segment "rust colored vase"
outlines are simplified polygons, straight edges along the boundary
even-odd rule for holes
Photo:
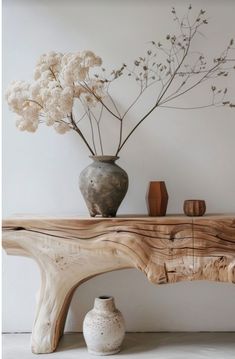
[[[188,216],[202,216],[205,214],[206,208],[206,204],[204,200],[185,200],[184,203],[184,213]]]
[[[148,210],[149,216],[165,216],[166,214],[167,207],[168,201],[168,195],[165,183],[164,181],[151,181],[149,184],[149,188],[148,192],[147,199]]]

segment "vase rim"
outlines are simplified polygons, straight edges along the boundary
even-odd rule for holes
[[[157,183],[157,184],[161,183],[165,183],[167,181],[162,180],[158,180],[154,181],[155,180],[148,182],[151,184]]]
[[[108,155],[91,155],[93,156],[88,156],[95,161],[101,161],[110,162],[118,160],[119,158],[118,156]]]
[[[109,301],[114,299],[113,296],[106,295],[102,295],[96,298],[97,299],[103,301]]]

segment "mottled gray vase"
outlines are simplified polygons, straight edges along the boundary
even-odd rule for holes
[[[126,194],[128,187],[128,174],[114,162],[120,157],[112,156],[91,156],[93,162],[81,172],[79,179],[79,186],[88,208],[91,216],[102,215],[102,217],[115,217],[118,209],[122,201]]]

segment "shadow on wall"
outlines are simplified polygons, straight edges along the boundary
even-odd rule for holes
[[[66,326],[66,331],[82,331],[82,322],[86,313],[92,309],[95,297],[102,295],[111,295],[115,297],[116,305],[121,311],[125,317],[127,331],[151,331],[235,331],[235,313],[231,300],[231,296],[235,297],[235,286],[225,283],[199,282],[187,282],[168,285],[157,286],[149,283],[144,274],[133,269],[103,274],[90,280],[77,289],[71,304]]]

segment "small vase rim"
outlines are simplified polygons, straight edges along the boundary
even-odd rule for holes
[[[112,162],[118,160],[119,158],[118,156],[108,155],[90,155],[92,156],[88,156],[95,161],[99,161]]]
[[[159,184],[166,183],[166,181],[162,180],[158,180],[154,181],[155,180],[148,182],[151,184],[156,184],[154,183]]]
[[[101,301],[107,301],[114,300],[114,297],[112,296],[106,295],[102,295],[96,298],[97,299]]]
[[[188,199],[183,202],[205,202],[205,200],[199,199]]]

